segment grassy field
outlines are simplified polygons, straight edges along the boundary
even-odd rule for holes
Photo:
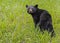
[[[51,43],[60,43],[60,0],[0,0],[0,43],[50,43],[50,41],[51,39]],[[50,15],[51,13],[53,24],[54,30],[56,34],[56,37],[53,37],[52,40],[46,31],[45,34],[42,35],[38,28],[36,29],[35,29],[32,17],[31,18],[31,14],[30,16],[26,11],[26,4],[31,5],[33,5],[38,4],[39,6],[39,8],[44,9],[48,11],[49,11]]]

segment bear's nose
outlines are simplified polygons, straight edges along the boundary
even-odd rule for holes
[[[33,12],[32,9],[29,9],[29,12]]]

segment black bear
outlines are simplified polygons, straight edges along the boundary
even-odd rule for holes
[[[48,11],[41,9],[38,8],[38,5],[32,6],[30,6],[26,5],[27,11],[27,13],[31,14],[33,18],[35,25],[36,28],[37,24],[39,26],[41,31],[44,32],[42,31],[47,30],[50,34],[51,32],[51,37],[54,36],[55,33],[54,32],[52,24],[52,20],[51,16]]]

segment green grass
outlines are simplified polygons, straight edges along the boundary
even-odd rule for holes
[[[51,40],[52,40],[51,43],[60,43],[60,0],[0,0],[0,43],[49,43],[50,41]],[[47,9],[45,10],[49,11],[50,15],[51,13],[53,24],[54,30],[56,34],[56,37],[55,37],[51,39],[50,36],[50,34],[49,36],[47,32],[45,32],[42,36],[42,34],[37,27],[37,29],[35,29],[32,17],[31,18],[31,14],[30,16],[26,11],[26,6],[25,8],[26,4],[31,5],[33,5],[38,4],[39,6],[39,8],[43,9]]]

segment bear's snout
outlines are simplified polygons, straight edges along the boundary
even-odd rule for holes
[[[29,13],[33,13],[33,10],[31,9],[29,9]]]

